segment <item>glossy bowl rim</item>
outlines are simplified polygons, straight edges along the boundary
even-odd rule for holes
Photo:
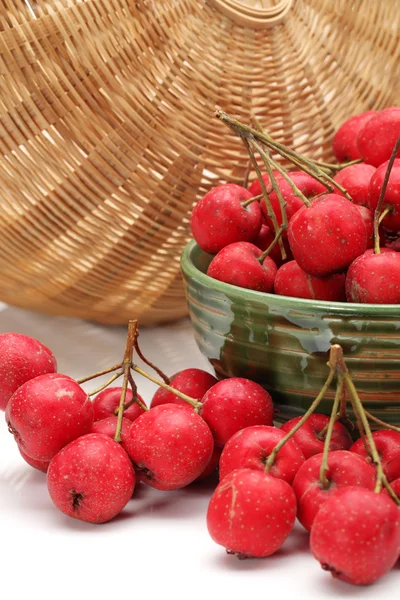
[[[231,297],[239,297],[253,301],[262,302],[275,305],[279,304],[281,308],[310,311],[310,310],[334,314],[371,317],[400,315],[400,305],[394,304],[369,304],[321,301],[289,297],[242,288],[227,283],[221,282],[208,276],[196,267],[192,259],[192,252],[197,249],[204,253],[192,238],[187,244],[183,250],[181,256],[181,268],[183,273],[187,276],[201,283],[211,289],[228,295]]]

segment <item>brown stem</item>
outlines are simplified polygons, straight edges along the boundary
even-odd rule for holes
[[[132,361],[133,351],[136,341],[138,333],[138,325],[137,320],[130,320],[128,324],[128,331],[123,361],[123,373],[124,377],[123,382],[117,418],[117,424],[115,436],[115,441],[119,443],[121,439],[122,421],[124,410],[126,395],[129,380],[130,370],[132,366]]]
[[[121,371],[115,374],[104,383],[94,390],[87,394],[91,397],[102,391],[110,385],[123,374],[123,371]]]
[[[163,380],[166,384],[170,384],[170,380],[168,376],[164,374],[162,370],[160,369],[144,356],[139,346],[138,341],[139,334],[138,333],[134,343],[134,347],[136,352],[141,360],[157,373]]]
[[[265,468],[267,474],[273,465],[277,455],[283,446],[297,431],[307,420],[316,409],[324,397],[335,375],[340,357],[341,347],[337,345],[331,346],[329,360],[327,364],[330,369],[328,376],[321,390],[304,415],[298,422],[279,442],[274,448],[267,460]]]
[[[329,467],[328,462],[328,457],[333,430],[335,422],[336,422],[342,393],[343,385],[343,375],[339,375],[337,385],[335,397],[328,426],[325,440],[324,445],[323,453],[323,457],[320,470],[320,479],[323,489],[328,489],[329,485],[329,481],[326,476]]]
[[[387,489],[389,494],[396,503],[396,504],[400,506],[400,501],[389,485],[383,471],[382,464],[374,441],[369,423],[363,406],[351,377],[347,369],[344,375],[345,386],[346,385],[349,392],[354,411],[359,417],[367,439],[368,440],[369,450],[372,460],[376,467],[377,473],[377,480],[375,488],[375,493],[380,493],[383,485]]]
[[[373,415],[368,411],[365,408],[364,410],[367,417],[367,418],[377,424],[386,429],[389,429],[397,432],[400,433],[400,428],[385,422],[379,419]]]
[[[261,265],[265,259],[270,253],[275,246],[279,241],[284,231],[284,227],[280,227],[278,234],[276,234],[274,239],[265,251],[259,256],[258,261],[259,261]]]
[[[203,405],[202,403],[194,399],[179,391],[167,384],[162,381],[156,379],[136,365],[132,365],[132,369],[139,374],[140,374],[160,387],[166,390],[171,392],[188,403],[193,406],[196,411],[199,411]]]
[[[131,373],[129,373],[129,382],[132,392],[132,399],[124,404],[124,412],[131,406],[136,403],[137,404],[142,408],[142,410],[146,411],[150,410],[148,408],[140,399],[137,392],[137,387]],[[119,409],[119,407],[117,407],[114,412],[115,415],[118,415]]]
[[[243,181],[242,188],[243,186],[246,190],[247,189],[249,181],[249,179],[251,171],[252,163],[250,158],[249,158],[246,169]]]
[[[374,254],[380,254],[379,226],[380,221],[380,217],[383,207],[384,198],[389,180],[391,171],[398,152],[400,148],[400,136],[399,136],[393,149],[389,160],[379,198],[377,206],[375,210],[374,217]]]
[[[122,363],[120,363],[104,370],[88,376],[83,378],[79,380],[76,382],[80,385],[84,383],[93,379],[112,372],[122,367]]]

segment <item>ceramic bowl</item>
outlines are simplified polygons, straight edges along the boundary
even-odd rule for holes
[[[319,392],[328,374],[327,361],[331,343],[342,345],[347,364],[365,407],[378,418],[400,426],[400,305],[373,305],[316,301],[285,297],[240,288],[214,280],[205,274],[212,257],[203,252],[192,240],[182,254],[181,264],[190,316],[196,340],[201,352],[208,358],[218,377],[236,376],[249,378],[260,383],[271,392],[278,411],[277,421],[284,421],[302,414]],[[320,412],[329,413],[334,393],[333,386],[320,406]]]

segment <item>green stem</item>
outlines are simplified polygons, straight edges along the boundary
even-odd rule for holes
[[[361,163],[363,159],[359,158],[361,159],[357,159],[343,163],[335,164],[328,163],[317,161],[312,161],[316,165],[319,167],[328,169],[332,171],[338,171],[343,169],[346,167]]]
[[[374,441],[369,423],[363,406],[347,368],[344,377],[345,384],[349,392],[354,411],[359,417],[369,446],[369,450],[372,460],[376,467],[377,473],[377,480],[375,488],[375,493],[380,493],[383,485],[387,489],[389,494],[396,503],[396,504],[400,506],[400,501],[395,494],[388,483],[385,475],[383,471],[382,464]]]
[[[121,363],[109,368],[108,368],[104,370],[88,376],[83,378],[79,380],[76,382],[80,385],[95,378],[102,376],[109,373],[117,370],[118,369],[122,368],[122,363]]]
[[[286,442],[294,435],[307,420],[316,409],[324,397],[333,379],[336,372],[338,361],[338,347],[341,350],[340,346],[336,345],[331,346],[329,361],[327,364],[330,369],[328,376],[321,390],[304,415],[298,422],[279,442],[274,448],[267,460],[265,468],[265,472],[268,473],[275,461],[277,455]]]
[[[339,375],[337,383],[336,393],[327,430],[324,444],[323,457],[320,470],[320,479],[323,489],[329,489],[329,481],[326,476],[329,467],[328,464],[328,456],[330,448],[330,444],[332,436],[334,425],[337,419],[338,412],[343,388],[343,375]]]
[[[118,412],[116,431],[114,439],[120,444],[121,440],[122,420],[124,411],[125,402],[129,379],[130,371],[132,364],[133,351],[138,333],[137,324],[137,320],[130,320],[128,324],[128,332],[123,362],[123,374],[124,376],[121,394]]]
[[[123,371],[120,371],[112,376],[112,377],[103,384],[88,394],[90,397],[93,396],[102,391],[110,385],[117,379],[121,376],[123,375]]]
[[[399,136],[393,149],[388,163],[384,178],[383,183],[376,208],[374,214],[374,254],[380,254],[380,248],[379,229],[380,217],[383,207],[384,198],[389,180],[391,171],[398,152],[400,148],[400,136]]]
[[[137,392],[137,387],[131,373],[129,373],[129,383],[131,387],[132,393],[132,399],[124,404],[124,412],[131,406],[136,403],[142,410],[146,411],[150,410],[149,409],[140,399]],[[118,415],[119,411],[119,407],[118,406],[113,414]]]
[[[259,195],[253,197],[241,203],[243,208],[245,208],[251,204],[255,201],[258,201],[264,197],[263,194],[259,194]]]
[[[251,171],[252,163],[250,158],[249,158],[246,169],[243,181],[242,188],[243,186],[246,190],[247,188],[249,183],[249,179]]]
[[[136,365],[133,365],[132,368],[134,371],[143,376],[157,385],[170,392],[171,392],[194,407],[195,411],[199,411],[203,405],[198,401],[175,389],[169,385],[164,383],[164,382],[156,379]]]
[[[368,419],[379,425],[384,428],[392,430],[397,432],[400,433],[400,428],[385,422],[379,419],[366,410],[364,409],[366,415]]]
[[[265,251],[259,256],[258,261],[259,261],[261,265],[265,259],[270,253],[275,246],[279,241],[284,231],[284,227],[280,227],[278,234],[276,234],[274,239]]]

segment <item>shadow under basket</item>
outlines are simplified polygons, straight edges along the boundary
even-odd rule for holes
[[[336,343],[342,345],[346,362],[365,408],[377,418],[400,427],[400,307],[396,305],[372,305],[305,300],[252,291],[220,282],[207,276],[205,272],[212,257],[203,252],[192,240],[184,250],[181,261],[191,321],[198,346],[210,362],[219,378],[231,376],[250,378],[270,391],[278,411],[277,420],[282,422],[304,413],[321,390],[329,371],[326,364],[329,356],[330,345]],[[332,385],[317,412],[330,413],[336,388]]]
[[[254,116],[274,138],[317,160],[331,161],[331,139],[336,128],[351,115],[396,104],[399,98],[400,48],[398,41],[400,14],[398,0],[182,0],[46,0],[14,0],[0,3],[0,187],[0,300],[13,305],[53,314],[68,315],[111,324],[125,324],[129,318],[138,318],[142,326],[179,319],[187,313],[178,257],[189,238],[189,217],[194,203],[212,187],[223,181],[242,182],[248,162],[242,143],[213,116],[217,105],[244,123]]]

